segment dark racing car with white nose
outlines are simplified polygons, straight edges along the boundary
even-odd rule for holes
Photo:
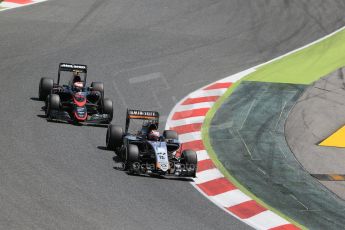
[[[168,176],[195,177],[197,170],[197,155],[195,151],[187,149],[183,149],[183,145],[179,141],[177,131],[169,130],[165,130],[161,136],[158,131],[159,121],[159,113],[154,111],[127,110],[125,131],[121,126],[113,125],[108,126],[106,138],[106,145],[108,149],[113,150],[122,161],[124,169],[128,171],[131,174],[142,174]],[[142,122],[140,130],[130,130],[130,124],[131,120],[141,121]]]

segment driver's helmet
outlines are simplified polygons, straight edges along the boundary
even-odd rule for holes
[[[148,140],[157,141],[159,140],[160,134],[157,130],[151,130],[148,134]]]
[[[157,130],[158,128],[156,124],[154,123],[149,122],[147,125],[148,133],[149,133],[153,130]]]
[[[80,82],[74,82],[73,86],[75,91],[80,92],[81,92],[83,87],[83,83],[79,81]]]
[[[74,70],[73,73],[73,84],[77,82],[81,82],[80,71]]]

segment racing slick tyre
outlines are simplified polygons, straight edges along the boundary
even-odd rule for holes
[[[45,101],[47,97],[50,93],[53,88],[53,83],[54,85],[53,79],[42,77],[39,84],[39,90],[38,97],[39,95],[39,100],[44,101]]]
[[[176,131],[172,130],[164,130],[163,135],[164,138],[167,139],[176,139],[176,140],[178,139],[178,135]]]
[[[60,98],[58,94],[49,94],[47,98],[46,109],[46,113],[48,120],[50,120],[52,119],[51,114],[53,110],[59,110],[60,108]]]
[[[184,150],[181,155],[181,162],[184,163],[186,168],[188,172],[188,176],[195,177],[196,177],[197,165],[197,155],[195,151],[191,150]]]
[[[113,117],[113,104],[112,100],[111,100],[107,98],[105,98],[104,100],[103,98],[102,105],[102,113],[105,114],[109,115],[108,123],[110,123],[112,121]]]
[[[126,161],[132,163],[138,162],[139,160],[139,150],[138,146],[133,144],[129,144],[127,148],[127,152]]]
[[[111,150],[115,150],[117,147],[121,147],[123,143],[123,137],[124,133],[122,127],[114,125],[109,125],[107,130],[106,139],[106,145],[107,149]]]
[[[130,144],[127,146],[126,157],[126,166],[128,169],[129,174],[134,174],[136,170],[137,172],[139,169],[140,165],[136,165],[139,164],[139,149],[137,145]]]
[[[98,91],[102,94],[101,95],[102,100],[104,96],[104,84],[101,82],[92,82],[91,85],[92,91]]]

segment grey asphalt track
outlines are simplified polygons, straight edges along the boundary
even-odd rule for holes
[[[306,90],[301,98],[297,102],[290,114],[286,123],[286,138],[291,149],[299,161],[307,171],[312,174],[345,174],[345,149],[342,148],[318,146],[319,143],[328,137],[345,124],[344,119],[344,98],[345,94],[344,85],[344,74],[345,70],[342,68],[317,81]],[[345,201],[345,181],[321,181],[328,189],[332,191]]]
[[[172,0],[52,0],[44,3],[0,13],[0,78],[1,82],[0,99],[1,112],[0,119],[0,229],[230,229],[247,229],[248,227],[233,218],[212,204],[185,181],[167,180],[129,176],[123,172],[113,169],[112,152],[102,150],[105,144],[105,128],[81,127],[47,122],[39,116],[42,103],[36,101],[39,77],[55,77],[58,63],[62,61],[87,64],[89,68],[89,81],[105,81],[105,95],[115,101],[115,123],[123,124],[126,107],[159,110],[165,118],[175,103],[189,92],[211,82],[273,58],[325,35],[344,25],[345,4],[342,0],[334,1],[315,0],[311,1],[255,0],[188,0],[184,1]]]

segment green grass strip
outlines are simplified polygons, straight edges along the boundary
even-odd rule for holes
[[[302,84],[311,84],[311,83],[341,67],[345,65],[345,30],[342,30],[334,34],[328,38],[278,60],[261,67],[255,72],[247,76],[244,80],[253,81],[285,83]]]

